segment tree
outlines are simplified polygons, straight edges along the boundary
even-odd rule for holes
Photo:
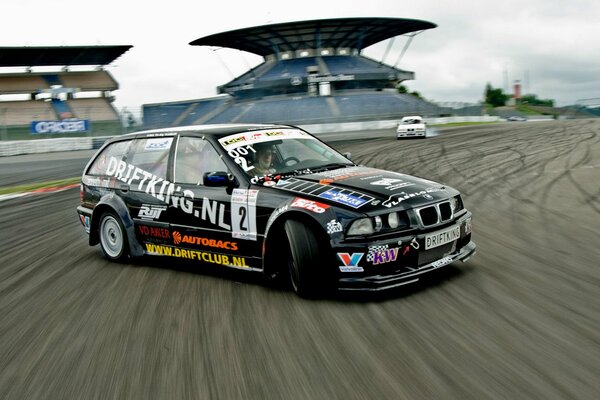
[[[519,100],[520,105],[521,104],[525,104],[541,106],[554,107],[554,100],[552,99],[539,99],[538,100],[537,95],[533,94],[523,95]]]
[[[399,84],[397,87],[398,93],[411,95],[420,99],[423,99],[420,93],[416,91],[409,91],[409,90],[405,85]]]
[[[485,102],[493,107],[497,107],[504,106],[509,97],[509,96],[504,93],[502,89],[498,88],[493,88],[489,82],[485,89]]]

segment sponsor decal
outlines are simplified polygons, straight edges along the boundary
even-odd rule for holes
[[[183,196],[174,196],[175,191],[181,191],[181,187],[177,186],[170,182],[140,168],[111,156],[107,167],[106,174],[130,185],[135,182],[137,183],[137,190],[144,192],[167,204],[171,203],[175,208],[179,208],[189,214],[193,214],[193,205],[194,195],[191,190],[183,190]]]
[[[446,190],[442,188],[430,188],[428,189],[417,192],[411,193],[402,192],[390,195],[387,200],[384,201],[381,205],[388,208],[398,205],[404,201],[415,197],[427,195],[432,199],[434,198],[428,194]]]
[[[410,186],[415,185],[409,182],[405,182],[401,179],[393,178],[384,178],[376,181],[370,182],[371,185],[384,186],[386,190],[393,191]]]
[[[392,178],[384,178],[376,181],[370,182],[371,185],[382,186],[388,186],[399,183],[404,181],[402,179]]]
[[[328,234],[338,233],[343,232],[343,228],[340,222],[339,222],[334,219],[332,219],[327,223],[326,228]]]
[[[283,130],[273,131],[268,130],[249,132],[245,132],[227,136],[219,139],[219,142],[224,149],[228,151],[235,148],[245,145],[249,145],[273,140],[275,138],[291,138],[316,139],[297,129],[281,129]]]
[[[208,247],[224,249],[228,250],[237,251],[238,249],[238,243],[230,241],[226,241],[201,237],[190,235],[183,235],[177,231],[173,231],[173,241],[176,245],[184,243],[203,246]]]
[[[380,245],[370,246],[369,245],[367,254],[366,259],[367,262],[373,262],[373,257],[375,253],[382,252],[388,249],[389,246],[386,244],[384,245]]]
[[[152,255],[160,255],[199,261],[202,262],[239,268],[248,268],[245,258],[196,250],[183,249],[169,246],[145,243],[146,251]]]
[[[289,206],[294,207],[305,209],[318,214],[324,213],[330,206],[319,202],[309,200],[301,198],[295,198],[293,202]]]
[[[372,255],[372,261],[373,265],[377,265],[396,261],[399,250],[399,248],[395,247],[373,252]]]
[[[162,212],[166,210],[167,206],[160,206],[143,204],[140,208],[138,213],[138,217],[146,220],[150,220],[159,219]]]
[[[269,218],[268,225],[269,225],[278,217],[283,213],[288,210],[288,206],[287,204],[273,211]]]
[[[341,272],[363,272],[364,270],[363,268],[358,266],[358,265],[364,254],[365,253],[337,253],[338,258],[342,261],[343,265],[340,265],[339,268]]]
[[[460,226],[457,225],[445,230],[436,232],[425,236],[425,248],[426,250],[446,244],[456,240],[460,238]]]
[[[83,176],[82,183],[88,186],[96,187],[109,188],[110,186],[110,179],[103,179],[96,177]]]
[[[231,196],[231,211],[232,237],[246,240],[250,240],[257,241],[256,213],[256,204],[259,191],[251,189],[234,189]]]
[[[149,237],[164,239],[169,239],[170,237],[170,233],[168,229],[166,228],[156,227],[143,225],[139,225],[138,228],[139,232],[143,235]]]
[[[167,138],[157,138],[147,139],[144,149],[145,150],[149,151],[160,150],[164,150],[169,148],[171,144],[172,140],[172,136]]]
[[[446,265],[450,264],[452,262],[452,258],[450,257],[446,257],[432,263],[431,266],[434,268],[439,268]]]
[[[333,189],[329,189],[318,196],[324,198],[355,208],[358,208],[372,199],[371,197],[365,198],[358,197],[352,194],[342,192],[338,190]]]
[[[114,157],[111,157],[107,166],[106,174],[130,185],[137,183],[137,190],[145,192],[158,200],[167,204],[171,204],[175,209],[180,209],[185,213],[219,226],[230,231],[231,227],[225,220],[226,212],[226,204],[205,198],[204,196],[201,209],[194,209],[194,193],[187,189],[182,191],[182,196],[173,195],[176,191],[181,192],[181,187],[142,169],[127,163]],[[144,214],[150,211],[145,210]]]
[[[88,216],[80,215],[80,219],[82,224],[83,224],[85,230],[88,234],[90,231],[90,217]]]
[[[61,121],[54,120],[44,121],[31,121],[30,132],[33,134],[51,134],[70,133],[85,132],[89,130],[90,122],[89,120],[70,119],[66,119]]]
[[[321,176],[325,178],[320,180],[320,183],[324,184],[328,184],[338,180],[342,180],[354,177],[362,176],[367,175],[371,173],[370,171],[366,171],[361,167],[349,167],[345,168],[341,168],[336,170],[325,171],[316,173],[315,176]]]

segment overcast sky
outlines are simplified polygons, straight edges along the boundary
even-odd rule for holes
[[[262,58],[252,54],[230,49],[215,50],[207,47],[189,46],[192,40],[215,33],[266,24],[315,19],[350,17],[390,17],[419,19],[433,22],[439,26],[415,37],[397,67],[415,72],[415,80],[404,82],[409,89],[419,91],[425,98],[435,101],[477,102],[482,100],[485,84],[511,91],[514,80],[520,80],[524,90],[541,98],[555,99],[558,106],[573,104],[581,99],[600,98],[600,0],[512,0],[498,1],[476,0],[448,1],[420,0],[371,0],[362,2],[305,0],[295,2],[264,0],[256,1],[225,1],[195,0],[143,1],[105,0],[97,2],[77,0],[1,0],[0,46],[109,45],[134,45],[107,68],[119,83],[115,105],[120,111],[124,106],[136,112],[142,104],[203,98],[217,95],[216,88],[260,62]],[[396,38],[384,62],[394,66],[408,38],[401,36]],[[363,54],[381,61],[388,45],[387,41],[367,48]]]

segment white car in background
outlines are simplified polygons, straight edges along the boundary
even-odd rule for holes
[[[421,137],[425,138],[427,131],[426,123],[421,116],[406,116],[402,118],[402,119],[397,128],[397,139],[408,137]]]

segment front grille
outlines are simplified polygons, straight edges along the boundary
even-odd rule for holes
[[[428,206],[418,209],[418,214],[422,224],[425,227],[433,226],[437,224],[451,220],[453,216],[453,214],[449,200],[444,202],[443,202]]]
[[[440,217],[441,221],[445,221],[449,220],[452,216],[452,212],[451,207],[449,202],[445,202],[439,204]]]
[[[418,258],[418,265],[424,265],[442,258],[447,255],[451,253],[455,248],[455,243],[449,243],[444,245],[428,250],[420,252]]]
[[[438,215],[435,206],[428,206],[430,207],[426,207],[419,210],[419,214],[421,218],[421,220],[424,226],[435,225],[438,221]]]

